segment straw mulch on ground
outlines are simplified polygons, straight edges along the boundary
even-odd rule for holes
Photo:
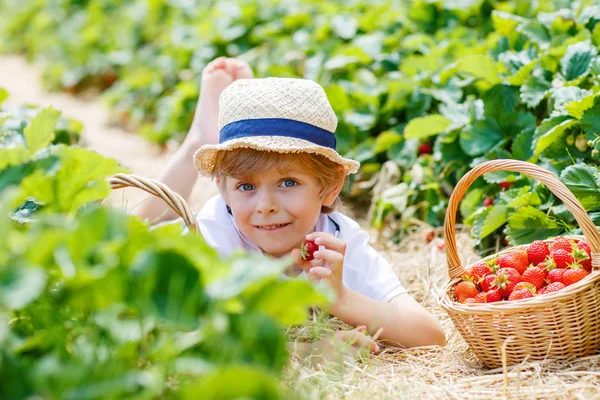
[[[425,240],[426,230],[421,229],[405,237],[398,246],[390,243],[380,236],[374,245],[393,265],[403,284],[414,298],[420,302],[440,320],[445,330],[448,343],[446,347],[433,347],[412,349],[384,348],[379,355],[322,364],[309,364],[307,359],[295,358],[288,369],[286,383],[300,398],[397,399],[486,399],[491,398],[514,399],[600,399],[600,354],[568,362],[527,362],[514,366],[492,370],[486,369],[468,348],[446,313],[437,303],[438,294],[449,280],[444,251],[438,249],[442,232],[438,229],[438,236],[428,245]],[[459,250],[464,264],[469,264],[479,258],[473,250],[473,242],[465,231],[458,235]],[[326,320],[322,329],[336,330],[343,325],[336,319]],[[311,329],[310,323],[292,334],[299,339]]]

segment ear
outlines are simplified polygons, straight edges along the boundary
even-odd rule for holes
[[[215,178],[215,181],[219,189],[219,191],[223,199],[227,206],[229,206],[229,203],[226,195],[226,191],[223,188],[221,184],[221,178],[218,174]]]
[[[333,205],[336,199],[342,191],[345,180],[345,171],[344,167],[340,165],[338,168],[339,176],[340,178],[338,183],[334,189],[324,195],[322,203],[324,206],[328,207]]]

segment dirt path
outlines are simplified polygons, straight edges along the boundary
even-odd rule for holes
[[[154,145],[137,135],[109,125],[109,110],[99,99],[89,100],[83,99],[64,93],[48,93],[43,90],[41,84],[41,71],[37,66],[28,64],[22,56],[0,55],[0,86],[8,90],[10,96],[4,104],[8,106],[15,106],[28,103],[43,106],[51,105],[65,116],[81,121],[84,126],[83,136],[87,147],[105,156],[115,158],[137,175],[155,179],[174,151],[173,149],[162,152],[158,146]],[[142,201],[146,194],[136,188],[113,192],[109,200],[114,206],[121,205],[129,211]],[[199,178],[189,202],[193,209],[198,209],[209,198],[218,192],[215,186],[209,179]]]

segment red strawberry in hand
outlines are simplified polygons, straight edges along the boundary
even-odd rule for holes
[[[314,254],[317,250],[318,252],[319,247],[314,241],[306,240],[302,243],[300,250],[300,254],[299,255],[302,259],[306,261],[310,261],[314,259]]]

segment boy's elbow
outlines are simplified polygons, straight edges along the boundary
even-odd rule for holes
[[[432,327],[430,337],[431,337],[432,345],[445,346],[447,342],[446,339],[444,332],[440,324],[436,321],[436,325]]]

